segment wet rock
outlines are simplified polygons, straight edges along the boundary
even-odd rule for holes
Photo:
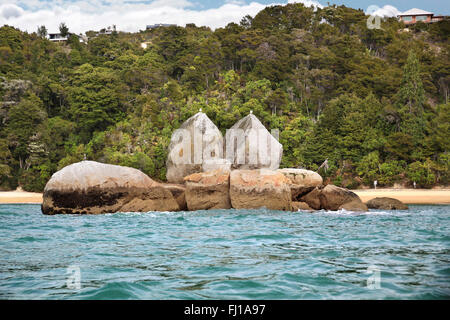
[[[291,204],[291,211],[298,212],[296,211],[303,210],[310,211],[314,211],[306,202],[302,202],[294,201]]]
[[[46,214],[92,214],[124,212],[171,211],[177,211],[179,207],[171,192],[137,169],[100,163],[93,161],[83,161],[65,167],[54,174],[45,186],[43,197],[42,212]]]
[[[274,210],[291,210],[291,197],[289,181],[282,173],[266,169],[261,169],[257,170],[232,170],[230,177],[230,194],[232,207],[238,209],[254,209],[264,207]]]
[[[188,209],[192,211],[195,210],[222,209],[227,209],[231,208],[229,189],[229,181],[230,173],[225,171],[216,170],[209,172],[195,173],[184,178],[186,185],[186,200]]]
[[[348,202],[344,204],[339,207],[339,210],[344,209],[348,211],[357,211],[364,212],[368,211],[368,208],[362,201],[358,200],[353,200],[355,201]]]
[[[408,206],[402,202],[398,200],[393,198],[383,197],[377,197],[366,202],[367,207],[371,209],[390,210],[407,210]]]
[[[187,209],[187,205],[185,197],[185,193],[186,189],[185,185],[179,184],[163,184],[163,187],[170,191],[172,194],[179,207],[179,211],[186,211]]]
[[[326,185],[320,192],[319,197],[321,205],[321,209],[330,210],[338,210],[344,208],[350,208],[350,202],[353,208],[358,208],[362,209],[365,207],[358,195],[351,191],[347,189],[342,188],[332,185]],[[367,211],[366,207],[363,211]]]
[[[310,207],[316,210],[320,210],[321,208],[321,204],[319,196],[321,191],[320,191],[319,187],[316,187],[310,192],[306,194],[300,198],[300,201],[307,203]]]

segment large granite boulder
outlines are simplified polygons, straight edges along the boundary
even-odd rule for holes
[[[168,151],[168,158],[166,162],[167,170],[166,176],[169,183],[183,183],[184,177],[197,172],[201,172],[207,170],[223,169],[227,165],[223,160],[223,138],[221,133],[218,129],[205,113],[199,112],[183,123],[179,129],[175,130],[172,136]]]
[[[266,169],[260,169],[258,170],[232,170],[230,177],[230,194],[232,207],[238,209],[254,209],[264,207],[274,210],[291,210],[291,194],[289,185],[289,181],[282,173]]]
[[[321,189],[320,192],[319,197],[322,209],[329,210],[338,210],[343,209],[355,211],[367,211],[368,209],[366,205],[364,205],[358,195],[351,191],[347,189],[342,188],[332,185],[328,185]]]
[[[282,169],[278,169],[278,172],[280,172],[288,178],[290,182],[292,201],[296,202],[299,201],[302,196],[308,193],[314,189],[314,188],[322,185],[323,181],[322,177],[317,173],[313,171],[303,169],[289,168]]]
[[[399,200],[393,198],[383,197],[377,197],[366,202],[367,207],[371,209],[392,210],[407,210],[408,206]]]
[[[304,202],[310,207],[315,210],[319,210],[322,208],[319,196],[321,192],[321,190],[318,186],[311,191],[300,198],[299,201]]]
[[[240,120],[226,132],[225,141],[225,158],[230,161],[233,169],[253,169],[268,168],[274,170],[278,169],[282,158],[282,146],[275,138],[253,114],[252,113]]]
[[[343,209],[347,211],[359,211],[364,212],[368,211],[368,207],[359,199],[360,200],[355,200],[345,203],[339,207],[339,209]]]
[[[348,211],[368,211],[367,207],[361,200],[358,195],[347,189],[342,188],[332,185],[328,185],[324,187],[320,186],[316,187],[311,191],[300,198],[299,201],[304,202],[313,209],[318,210],[322,209],[326,210],[330,210],[334,211],[344,209]]]
[[[42,212],[46,214],[92,214],[124,212],[171,211],[177,211],[179,207],[171,192],[137,169],[107,164],[91,161],[83,161],[65,167],[54,174],[45,186],[43,197]]]
[[[215,170],[210,172],[194,173],[184,178],[186,185],[186,200],[188,209],[192,211],[197,210],[220,209],[227,209],[231,208],[229,189],[229,181],[230,173],[226,171]]]

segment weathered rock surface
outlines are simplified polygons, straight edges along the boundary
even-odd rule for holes
[[[223,138],[221,133],[218,129],[205,113],[199,112],[184,122],[180,128],[173,133],[169,147],[168,154],[168,158],[166,162],[167,170],[166,176],[169,183],[183,183],[183,179],[190,174],[207,170],[215,170],[223,167]],[[206,168],[202,167],[207,161]]]
[[[205,160],[202,165],[202,172],[207,172],[219,170],[225,172],[230,172],[231,170],[231,164],[228,160],[224,159],[215,159],[211,160]]]
[[[339,210],[344,209],[348,211],[359,211],[364,212],[368,211],[368,207],[360,200],[353,200],[355,201],[348,202],[344,204],[339,207]]]
[[[254,209],[264,207],[274,210],[291,210],[291,196],[289,184],[289,180],[281,173],[266,169],[258,170],[235,170],[231,172],[230,179],[230,194],[232,207],[238,209]]]
[[[321,191],[318,186],[310,192],[300,198],[300,201],[307,203],[308,206],[316,210],[320,210],[321,208],[321,204],[319,196]]]
[[[362,202],[358,195],[347,189],[342,188],[332,185],[328,185],[326,186],[320,186],[316,187],[310,192],[302,196],[299,200],[306,203],[310,208],[317,210],[321,209],[334,211],[344,209],[350,211],[367,211],[368,209],[366,205]]]
[[[301,197],[313,190],[316,187],[322,185],[323,181],[322,177],[317,173],[313,171],[303,169],[289,168],[285,168],[283,169],[278,169],[277,171],[285,175],[290,181],[290,185],[291,191],[292,201],[299,201]]]
[[[250,114],[240,120],[227,131],[225,138],[225,158],[231,162],[233,169],[250,169],[269,168],[273,170],[278,169],[281,161],[283,148],[281,144],[270,133],[259,120],[256,116]]]
[[[178,211],[186,211],[187,209],[187,205],[185,197],[185,193],[186,189],[185,185],[179,184],[163,184],[163,187],[170,191],[176,202],[178,203],[179,209]]]
[[[392,210],[407,210],[408,206],[402,202],[398,200],[393,198],[383,197],[377,197],[366,202],[367,207],[371,209]]]
[[[195,173],[184,178],[186,185],[186,200],[188,209],[192,211],[195,210],[222,209],[227,209],[231,208],[229,189],[229,182],[230,172],[217,170],[209,172]]]
[[[293,201],[291,204],[291,211],[295,211],[294,212],[301,210],[314,211],[306,202],[301,202]]]
[[[42,210],[44,214],[93,214],[123,212],[178,211],[179,207],[171,192],[137,169],[107,164],[91,161],[83,161],[68,166],[55,173],[44,188]]]
[[[362,202],[358,195],[351,191],[347,189],[342,188],[332,185],[326,185],[320,192],[319,197],[322,209],[329,210],[338,210],[343,208],[347,210],[346,208],[350,208],[350,202],[352,208],[359,208],[358,211],[367,211],[367,208]]]

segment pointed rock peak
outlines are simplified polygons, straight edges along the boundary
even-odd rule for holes
[[[173,133],[169,147],[169,154],[166,162],[167,168],[167,172],[166,176],[169,182],[174,183],[183,183],[183,178],[193,173],[200,172],[206,168],[221,167],[225,165],[221,163],[215,163],[214,161],[223,158],[223,137],[220,131],[217,127],[208,117],[205,113],[198,112],[183,123],[180,128]],[[212,164],[208,160],[214,160]]]
[[[185,121],[181,126],[182,129],[193,127],[195,128],[199,128],[211,130],[215,130],[219,131],[217,127],[215,125],[209,118],[206,114],[200,111]]]
[[[230,129],[244,129],[251,128],[255,129],[264,128],[267,130],[265,127],[257,117],[251,112],[251,113],[246,116],[233,125],[234,126]]]
[[[282,153],[282,146],[254,114],[250,113],[233,125],[231,129],[227,131],[225,138],[226,152],[226,157],[232,164],[232,168],[237,169],[254,169],[265,168],[278,169],[281,161]]]

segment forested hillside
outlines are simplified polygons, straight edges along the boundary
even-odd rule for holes
[[[350,188],[372,184],[376,178],[379,186],[391,186],[395,183],[425,187],[448,184],[450,169],[450,112],[449,93],[450,75],[449,40],[450,28],[448,20],[426,25],[421,22],[406,32],[403,24],[393,18],[382,21],[381,30],[367,28],[364,12],[344,7],[331,6],[315,11],[300,4],[267,7],[256,16],[243,18],[240,24],[233,23],[216,30],[192,25],[162,28],[136,33],[115,33],[91,38],[86,45],[72,35],[66,44],[53,43],[35,33],[26,33],[9,26],[0,27],[0,190],[14,189],[20,184],[26,191],[41,191],[52,174],[64,166],[85,159],[135,167],[157,180],[164,180],[167,151],[172,131],[201,108],[223,132],[251,111],[270,129],[280,129],[280,141],[284,147],[282,167],[302,167],[315,170],[328,158],[329,169],[319,172],[335,184]],[[147,43],[147,49],[140,47],[143,42]]]

